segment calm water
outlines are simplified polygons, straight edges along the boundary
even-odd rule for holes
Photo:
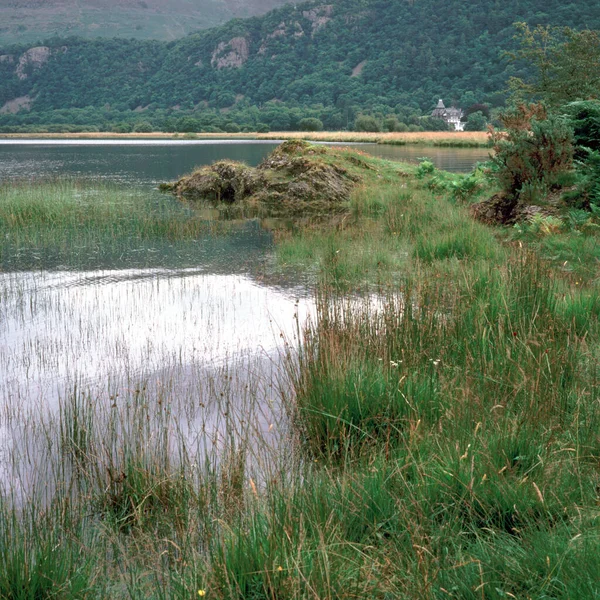
[[[368,145],[360,148],[373,155],[392,160],[397,160],[413,162],[417,162],[426,157],[439,169],[454,172],[465,173],[471,171],[476,163],[488,161],[490,149],[484,148],[458,148],[408,145],[404,146],[381,145]]]
[[[196,166],[227,158],[246,162],[251,165],[256,165],[277,146],[279,142],[241,140],[208,141],[202,140],[21,140],[0,140],[0,181],[9,179],[56,176],[94,177],[130,184],[149,184],[156,185],[161,182],[175,179],[190,171]],[[469,172],[476,162],[487,160],[489,153],[488,149],[422,147],[418,146],[394,146],[370,144],[358,144],[361,150],[380,157],[395,160],[416,162],[421,158],[428,158],[440,169],[459,172]]]
[[[288,388],[281,376],[281,363],[286,341],[293,346],[298,325],[314,312],[313,302],[300,281],[275,275],[272,269],[272,235],[259,221],[235,222],[226,231],[208,232],[198,239],[183,242],[127,239],[105,247],[86,246],[65,248],[5,247],[0,263],[0,491],[23,486],[23,482],[46,477],[52,457],[52,421],[69,400],[83,394],[99,412],[119,410],[127,420],[130,403],[143,391],[144,406],[168,407],[180,443],[202,445],[206,439],[221,441],[238,435],[255,448],[272,445],[279,438],[281,409]],[[140,189],[165,211],[183,210],[174,198],[156,193],[156,183],[175,179],[202,164],[229,157],[256,166],[277,144],[273,142],[240,141],[65,141],[27,142],[0,141],[0,182],[64,176],[114,182],[124,191]],[[389,158],[410,159],[426,156],[445,169],[468,170],[475,161],[485,159],[487,152],[483,151],[361,145],[361,149]]]
[[[63,176],[102,178],[111,181],[136,185],[143,184],[157,185],[158,183],[175,179],[191,171],[194,167],[207,164],[222,159],[231,159],[256,165],[277,146],[277,142],[247,141],[231,141],[215,142],[175,140],[50,140],[41,142],[33,140],[21,140],[15,143],[11,140],[0,140],[0,179]]]

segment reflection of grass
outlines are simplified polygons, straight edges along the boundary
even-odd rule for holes
[[[141,239],[163,238],[180,239],[194,236],[206,229],[206,224],[191,213],[181,210],[173,203],[169,206],[157,206],[146,193],[128,191],[108,185],[88,184],[68,180],[49,183],[13,184],[0,187],[0,221],[4,235],[20,240],[67,239],[105,234],[109,232],[116,238],[127,235],[133,235]]]

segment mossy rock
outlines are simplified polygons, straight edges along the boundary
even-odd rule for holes
[[[189,201],[207,203],[214,205],[235,205],[256,209],[273,216],[312,214],[316,213],[329,214],[346,211],[352,189],[361,181],[361,177],[344,166],[344,161],[356,170],[356,161],[350,161],[348,157],[323,146],[316,146],[300,140],[291,140],[281,144],[256,168],[232,161],[221,161],[201,168],[171,184],[162,184],[161,188]],[[365,164],[365,170],[372,169]]]
[[[191,174],[183,177],[175,183],[162,185],[160,189],[164,189],[188,200],[205,202],[217,205],[221,203],[230,204],[240,201],[256,192],[264,183],[260,172],[242,163],[231,161],[219,161],[208,166],[202,167]]]

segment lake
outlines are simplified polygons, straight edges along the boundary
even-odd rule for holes
[[[113,431],[115,445],[143,414],[146,421],[170,432],[172,449],[203,458],[233,441],[251,448],[247,460],[255,466],[269,461],[256,455],[275,448],[285,428],[285,406],[289,388],[281,368],[296,340],[298,329],[315,310],[306,280],[274,271],[272,234],[257,220],[233,222],[217,228],[208,213],[201,235],[181,239],[129,236],[88,236],[72,227],[61,246],[49,240],[8,243],[0,258],[0,491],[18,498],[39,489],[50,495],[57,459],[54,440],[63,434],[65,416],[91,409],[95,428]],[[174,198],[157,193],[157,183],[175,179],[199,166],[225,157],[256,165],[278,144],[268,141],[115,141],[106,140],[4,141],[0,141],[0,182],[5,183],[63,178],[93,180],[95,185],[110,185],[110,193],[125,202],[138,202],[171,218],[185,218],[191,213]],[[425,155],[440,167],[465,171],[488,155],[486,150],[360,145],[361,150],[391,159],[414,160]],[[80,201],[89,202],[93,191],[83,186]],[[154,443],[152,429],[146,442]]]
[[[12,178],[25,178],[55,176],[96,177],[118,182],[154,184],[177,178],[190,171],[196,166],[207,164],[220,159],[229,159],[243,161],[255,166],[279,144],[275,141],[233,140],[214,141],[210,140],[10,140],[0,140],[0,181]],[[490,150],[483,148],[457,148],[363,144],[351,144],[370,154],[392,160],[417,162],[420,158],[428,158],[440,169],[458,172],[469,172],[475,163],[487,160]]]

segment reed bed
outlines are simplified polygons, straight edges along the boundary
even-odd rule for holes
[[[139,265],[152,262],[152,253],[176,247],[181,255],[192,254],[199,238],[215,238],[232,227],[224,223],[219,223],[193,212],[174,200],[151,190],[130,189],[100,181],[63,180],[11,182],[0,185],[0,262],[5,270],[35,268],[41,265],[79,264],[92,266],[127,264],[135,257]]]
[[[397,145],[413,144],[422,145],[456,147],[489,147],[487,132],[354,132],[350,131],[294,132],[284,132],[254,133],[208,133],[180,134],[156,132],[152,133],[118,133],[104,132],[84,133],[2,134],[2,138],[11,139],[161,139],[171,139],[175,137],[194,139],[262,139],[271,140],[302,139],[312,141],[374,143]]]

